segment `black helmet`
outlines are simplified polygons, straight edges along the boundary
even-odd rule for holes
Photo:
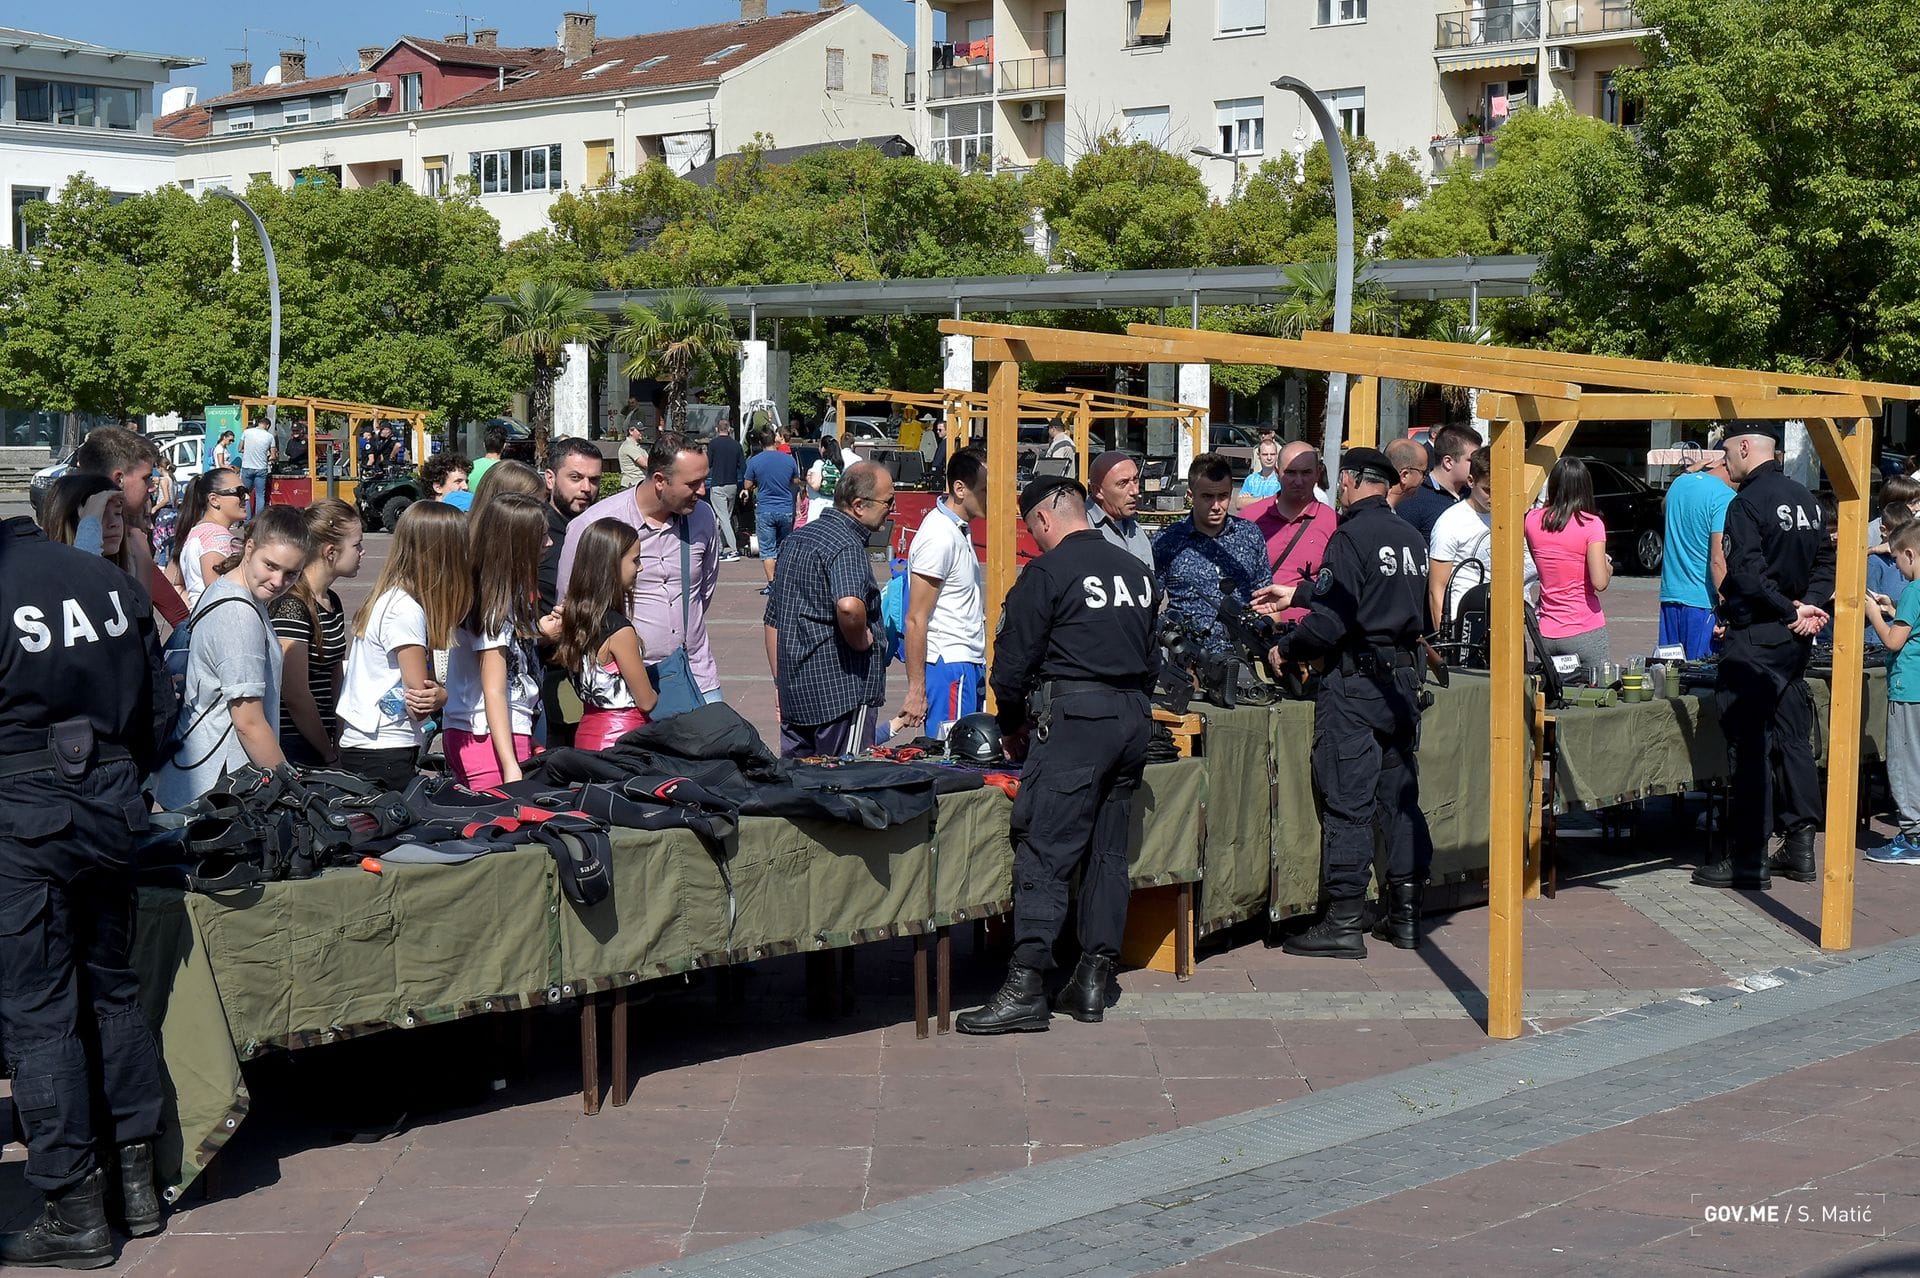
[[[948,753],[953,759],[978,764],[1000,763],[1003,759],[1001,730],[995,715],[979,711],[953,721],[948,738]]]

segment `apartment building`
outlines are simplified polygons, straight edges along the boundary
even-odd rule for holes
[[[958,167],[1019,171],[1043,159],[1068,163],[1094,139],[1114,131],[1193,156],[1214,195],[1225,197],[1238,179],[1279,153],[1302,154],[1319,136],[1308,110],[1293,94],[1272,89],[1272,80],[1290,74],[1314,86],[1347,133],[1370,138],[1381,151],[1409,152],[1436,177],[1459,160],[1490,164],[1498,125],[1519,105],[1564,98],[1583,111],[1631,125],[1632,109],[1613,88],[1612,71],[1637,59],[1635,42],[1647,33],[1632,0],[1533,0],[1462,7],[1461,0],[1086,0],[1070,9],[1065,0],[915,0],[915,52],[905,85],[922,154]]]
[[[430,195],[444,193],[465,176],[510,241],[542,228],[557,193],[617,181],[657,158],[684,174],[761,136],[788,147],[907,133],[912,125],[898,88],[908,49],[862,8],[821,0],[817,10],[768,16],[765,0],[746,0],[740,21],[634,36],[602,37],[594,13],[564,13],[553,47],[503,47],[492,28],[435,40],[411,36],[361,50],[357,72],[308,79],[302,55],[283,52],[275,83],[253,83],[251,66],[235,63],[233,90],[159,122],[162,131],[182,141],[177,177],[186,190],[244,186],[259,174],[286,186],[323,175],[351,188],[398,181]]]
[[[27,203],[55,197],[73,176],[84,175],[113,193],[131,194],[149,191],[173,180],[178,143],[153,131],[158,102],[173,71],[201,65],[200,58],[119,49],[0,25],[0,201],[9,215],[0,230],[0,249],[26,247],[21,211]]]

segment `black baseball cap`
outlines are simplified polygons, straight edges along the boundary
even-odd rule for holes
[[[1062,491],[1070,491],[1084,504],[1087,495],[1086,490],[1077,480],[1066,476],[1053,475],[1035,478],[1024,487],[1019,498],[1019,513],[1023,520],[1040,504]]]
[[[1392,484],[1398,481],[1398,471],[1384,453],[1368,446],[1346,449],[1340,457],[1339,468],[1340,472],[1354,472],[1363,480]]]

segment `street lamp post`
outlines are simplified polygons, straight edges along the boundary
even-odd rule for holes
[[[1336,220],[1336,290],[1333,332],[1350,334],[1354,283],[1354,234],[1350,168],[1339,127],[1321,96],[1303,81],[1291,76],[1283,76],[1272,82],[1274,87],[1293,92],[1302,99],[1319,128],[1327,148],[1333,178]],[[1330,372],[1324,424],[1323,456],[1329,477],[1337,476],[1340,447],[1343,441],[1347,374]]]
[[[270,345],[267,393],[269,427],[277,432],[277,404],[273,403],[277,397],[281,326],[281,302],[276,260],[271,242],[263,221],[247,202],[239,196],[223,188],[215,188],[212,194],[230,201],[239,206],[251,221],[263,250],[270,288]]]
[[[1234,173],[1233,191],[1237,192],[1242,176],[1241,159],[1236,155],[1231,155],[1203,145],[1197,145],[1190,148],[1191,154],[1205,158],[1225,161],[1232,164]]]

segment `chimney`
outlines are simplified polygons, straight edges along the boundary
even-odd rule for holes
[[[370,70],[377,62],[385,50],[383,46],[366,46],[358,48],[359,69],[363,71]]]
[[[558,46],[563,55],[563,66],[569,66],[592,56],[596,37],[596,19],[593,13],[569,11],[563,14],[559,33]]]
[[[493,28],[480,28],[473,31],[473,44],[477,47],[493,48],[497,46],[498,30]]]
[[[465,31],[458,33],[449,33],[444,38],[442,42],[451,45],[466,46],[468,43],[468,35]]]
[[[741,7],[741,21],[756,21],[767,17],[768,11],[767,0],[743,0]]]
[[[231,63],[231,90],[238,90],[252,87],[252,65],[250,61]]]
[[[281,50],[280,57],[281,83],[288,84],[304,80],[306,76],[306,53],[302,50]]]

